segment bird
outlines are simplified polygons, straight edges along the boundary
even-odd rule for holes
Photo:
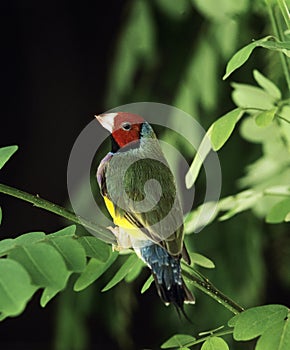
[[[111,151],[103,158],[98,167],[96,176],[100,191],[108,211],[112,218],[115,226],[108,228],[114,233],[117,242],[115,248],[116,250],[133,249],[139,258],[148,266],[152,273],[158,294],[165,305],[173,304],[176,308],[184,313],[184,303],[195,304],[195,299],[193,294],[187,287],[182,277],[181,270],[181,258],[190,265],[190,258],[184,243],[183,214],[177,191],[174,177],[163,153],[160,144],[152,127],[143,117],[137,114],[126,112],[117,112],[115,113],[106,113],[95,116],[101,126],[109,131],[111,140]]]

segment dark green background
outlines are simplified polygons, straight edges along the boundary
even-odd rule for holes
[[[1,174],[1,181],[59,204],[67,204],[66,169],[70,151],[77,136],[96,114],[125,103],[140,101],[152,101],[175,105],[193,114],[205,129],[221,115],[234,107],[231,97],[230,81],[253,83],[252,68],[258,68],[283,87],[278,59],[260,49],[255,52],[250,60],[227,81],[222,81],[226,63],[238,48],[271,32],[268,16],[262,1],[242,1],[243,6],[241,10],[223,14],[222,6],[213,15],[191,1],[182,1],[180,8],[166,5],[166,1],[148,1],[146,6],[149,20],[144,30],[153,29],[154,45],[149,39],[148,47],[132,54],[139,43],[132,38],[121,41],[127,27],[133,33],[139,20],[133,21],[131,15],[135,1],[78,2],[59,1],[56,6],[17,1],[0,5],[1,47],[1,146],[18,144],[20,149]],[[179,320],[174,309],[164,307],[153,288],[141,296],[139,290],[149,274],[145,271],[131,286],[123,283],[104,295],[99,291],[109,279],[108,275],[82,294],[70,293],[71,287],[42,310],[37,297],[32,300],[23,314],[17,318],[5,320],[0,326],[0,344],[2,349],[71,349],[68,339],[75,335],[84,346],[75,344],[75,349],[156,349],[164,341],[176,332],[193,334],[220,326],[231,317],[230,313],[201,293],[196,291],[197,305],[186,309],[194,325]],[[191,236],[190,245],[216,262],[217,269],[205,273],[219,288],[246,307],[268,303],[289,303],[289,283],[281,279],[281,250],[290,243],[285,225],[268,226],[250,212],[246,212],[228,221],[214,223],[197,235]],[[66,224],[58,218],[17,200],[0,195],[3,221],[0,231],[1,239],[36,230],[54,231]],[[222,168],[224,196],[238,191],[236,180],[244,174],[244,167],[261,155],[260,145],[247,144],[236,131],[219,154]],[[117,53],[127,48],[131,59],[131,71],[124,68],[122,76],[124,81],[115,81],[115,70],[118,65],[122,68],[122,56]],[[79,320],[78,333],[70,334],[69,321],[75,317]],[[190,98],[182,98],[182,84],[189,79]],[[204,185],[202,178],[197,183],[197,201]],[[227,29],[228,21],[235,21],[235,31]],[[251,349],[251,345],[243,345],[243,349]],[[63,329],[55,325],[64,322]],[[191,64],[194,57],[198,63]]]

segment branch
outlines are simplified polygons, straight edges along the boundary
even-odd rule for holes
[[[199,289],[203,292],[208,295],[216,301],[221,304],[230,311],[235,314],[240,314],[245,309],[228,297],[220,291],[205,277],[199,272],[198,272],[191,267],[184,263],[182,263],[183,267],[183,273],[184,277],[188,279],[195,287]]]
[[[87,220],[60,206],[41,198],[37,194],[36,196],[20,190],[0,183],[0,192],[14,197],[30,203],[37,207],[53,213],[75,223],[81,225],[89,230],[97,233],[97,236],[107,242],[109,240],[113,242],[116,240],[113,235],[110,231],[103,227],[97,225]]]
[[[110,231],[87,220],[62,207],[41,198],[37,195],[35,196],[15,188],[0,183],[0,192],[14,197],[30,203],[39,208],[46,210],[71,221],[97,233],[98,238],[104,238],[104,241],[108,242],[108,238],[111,238],[112,235]],[[218,302],[235,314],[241,313],[244,309],[217,289],[210,281],[185,263],[183,263],[184,268],[183,270],[183,274],[193,285]],[[112,240],[115,241],[115,240],[112,236]]]

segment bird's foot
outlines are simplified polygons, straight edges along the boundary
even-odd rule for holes
[[[120,228],[116,226],[114,227],[110,226],[106,228],[108,229],[115,235],[117,242],[117,244],[112,245],[112,247],[113,251],[117,251],[120,252],[126,250],[127,250],[132,247],[132,244],[129,235],[122,230],[120,230]]]

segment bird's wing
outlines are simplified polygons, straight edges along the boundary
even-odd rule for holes
[[[105,196],[107,195],[106,179],[105,177],[106,169],[108,165],[111,158],[112,158],[113,154],[112,152],[109,152],[102,160],[99,165],[97,170],[97,174],[96,175],[98,184],[102,195]]]
[[[99,176],[101,181],[99,182],[102,193],[106,196],[113,202],[115,214],[126,219],[134,226],[140,228],[150,240],[164,247],[168,252],[174,256],[183,255],[186,259],[186,254],[182,254],[183,248],[183,217],[182,210],[177,195],[173,176],[167,164],[153,159],[139,159],[132,161],[128,155],[120,153],[116,156],[108,158],[104,166],[100,166]],[[131,164],[124,173],[124,164]]]

